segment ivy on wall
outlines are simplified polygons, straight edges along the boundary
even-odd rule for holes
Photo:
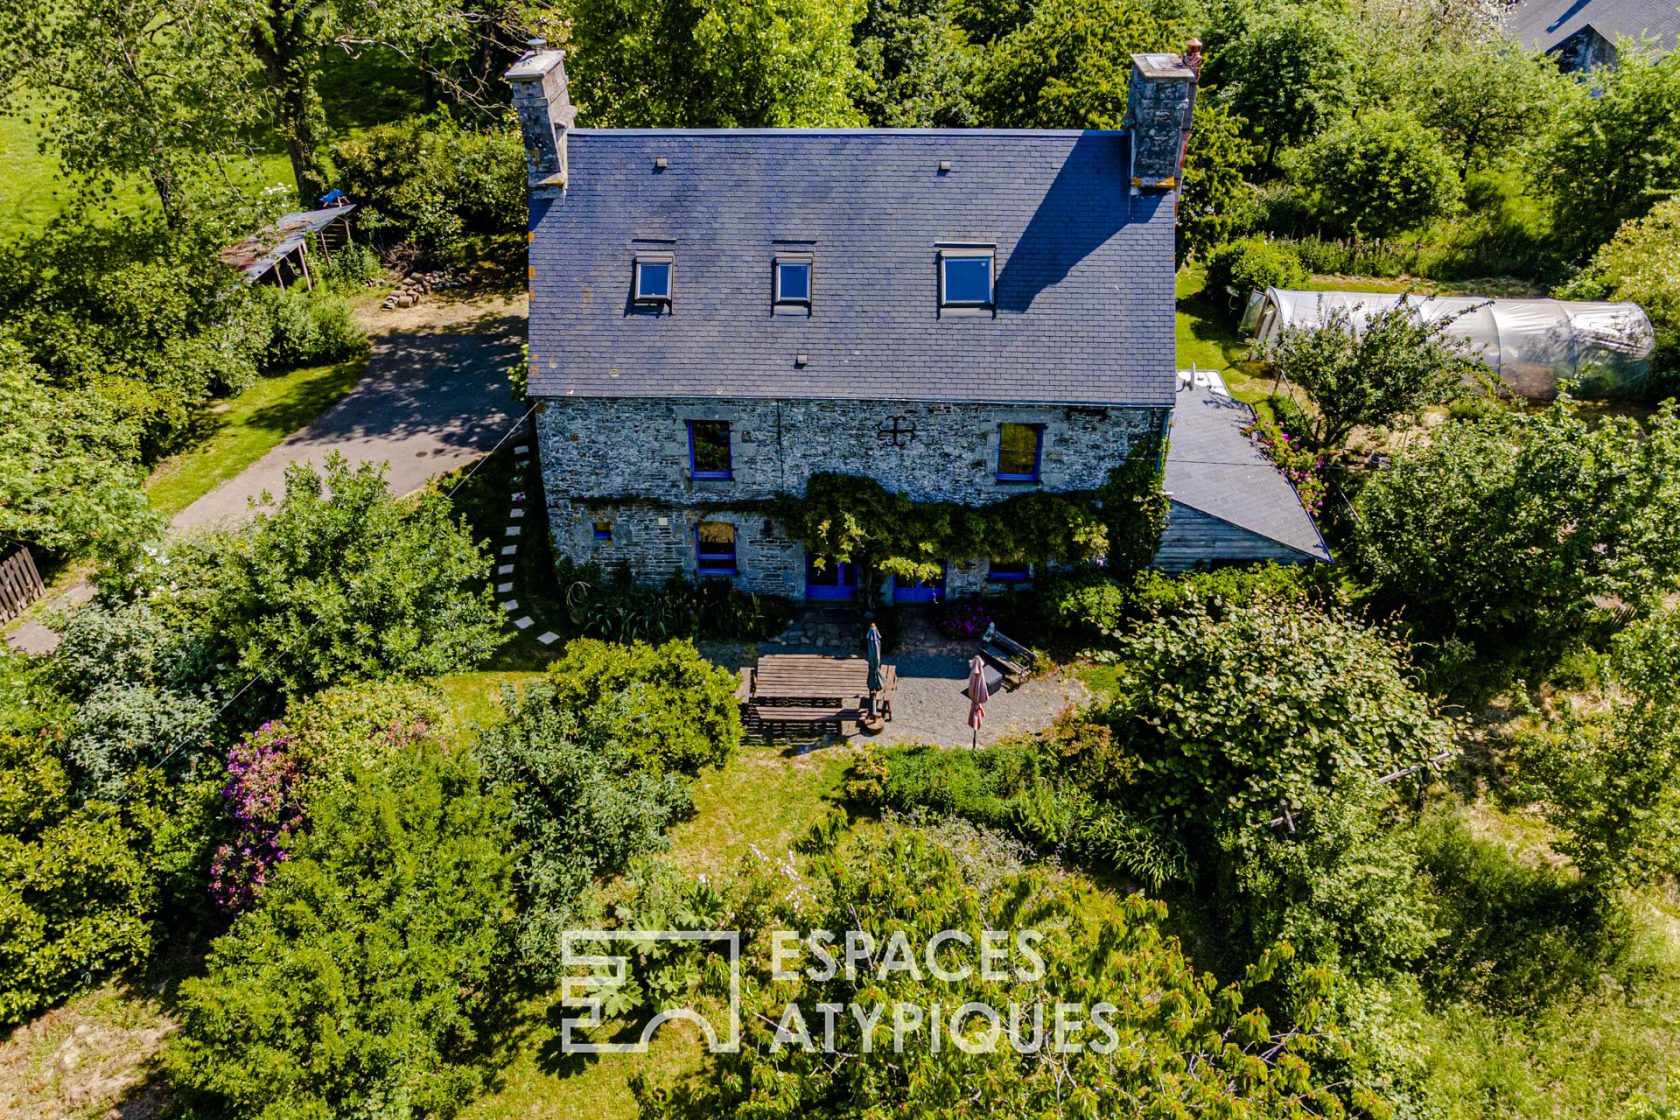
[[[1101,561],[1111,572],[1124,573],[1148,566],[1164,530],[1169,502],[1161,487],[1163,442],[1156,434],[1135,441],[1125,461],[1096,489],[1063,492],[1027,491],[996,502],[974,506],[948,501],[915,502],[864,476],[825,472],[810,476],[804,497],[786,496],[763,500],[687,504],[644,497],[578,499],[581,505],[599,509],[629,506],[771,516],[779,520],[816,556],[856,565],[870,575],[891,575],[907,580],[937,578],[947,559],[979,557],[1074,564]]]

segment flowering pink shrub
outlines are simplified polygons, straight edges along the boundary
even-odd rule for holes
[[[1307,448],[1274,420],[1258,420],[1247,429],[1255,444],[1273,461],[1292,484],[1307,511],[1316,516],[1320,511],[1328,488],[1323,474],[1326,463],[1323,456]]]
[[[220,846],[212,860],[211,891],[217,904],[230,912],[247,909],[256,901],[271,870],[288,858],[288,844],[304,822],[296,793],[299,771],[294,751],[295,739],[282,724],[268,722],[246,740],[230,748],[228,759],[229,782],[221,791],[227,809],[237,831],[233,840]]]

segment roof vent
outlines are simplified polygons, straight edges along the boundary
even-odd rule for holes
[[[666,170],[668,166],[668,158],[660,156],[654,160],[654,166],[655,170],[660,171]]]
[[[795,357],[795,363],[796,367],[805,367],[808,363],[808,355],[803,352],[798,352]]]
[[[939,172],[942,174],[951,172],[952,164],[950,160],[941,160],[939,163]]]

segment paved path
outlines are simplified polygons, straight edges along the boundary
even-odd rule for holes
[[[517,355],[525,329],[523,305],[509,301],[472,301],[443,310],[444,324],[429,330],[387,334],[374,338],[366,375],[348,395],[305,428],[282,441],[249,468],[176,515],[172,525],[176,531],[206,528],[238,520],[248,513],[251,500],[266,491],[277,496],[283,491],[285,469],[294,462],[309,461],[319,466],[329,450],[340,450],[350,462],[389,462],[387,478],[393,493],[405,494],[491,450],[519,414],[504,372]]]

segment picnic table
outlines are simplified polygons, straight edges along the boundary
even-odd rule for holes
[[[864,704],[868,697],[868,668],[866,658],[801,654],[763,655],[743,683],[750,713],[767,734],[795,727],[827,727],[839,734],[843,722],[856,722],[864,715]],[[896,689],[896,668],[889,664],[883,664],[882,714],[891,719],[891,702]]]

